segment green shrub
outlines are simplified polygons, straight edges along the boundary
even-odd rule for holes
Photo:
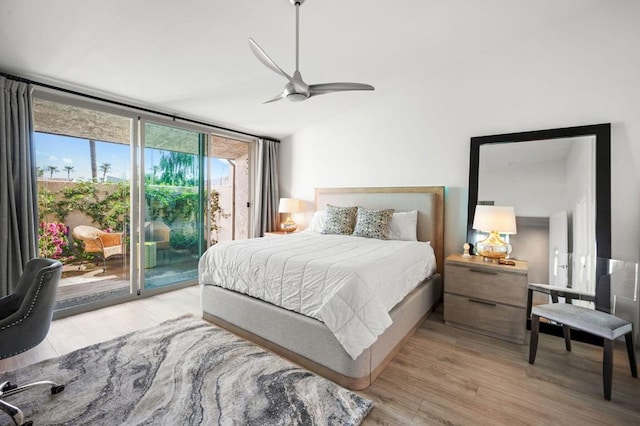
[[[108,183],[99,184],[107,190],[101,190],[98,183],[93,181],[86,181],[68,185],[62,189],[60,201],[55,201],[55,195],[42,185],[38,190],[38,205],[41,219],[51,214],[58,222],[65,222],[69,214],[75,211],[84,213],[101,228],[129,234],[128,224],[130,207],[130,182]],[[174,187],[162,185],[152,186],[148,184],[145,190],[145,198],[150,219],[163,221],[172,228],[180,227],[179,223],[194,223],[208,211],[210,215],[210,231],[217,231],[219,219],[229,217],[219,205],[219,193],[213,189],[209,194],[204,212],[197,212],[201,196],[195,188]],[[171,247],[197,252],[199,248],[197,234],[194,230],[187,231],[175,229],[170,236]]]
[[[172,231],[170,234],[170,244],[172,248],[177,249],[184,249],[188,250],[193,253],[199,253],[199,245],[198,236],[196,232],[190,231]]]

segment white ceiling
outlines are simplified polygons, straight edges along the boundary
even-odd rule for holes
[[[411,90],[434,73],[516,38],[550,25],[561,25],[563,19],[604,0],[418,0],[413,2],[381,0],[307,0],[300,10],[300,70],[308,84],[340,81],[368,83],[376,87],[375,92],[351,92],[319,96],[300,103],[283,101],[264,105],[260,103],[281,92],[286,81],[259,63],[249,49],[248,38],[252,37],[284,70],[292,73],[295,63],[295,8],[286,0],[1,0],[0,5],[0,71],[72,88],[182,116],[203,120],[262,135],[280,138],[397,90]]]

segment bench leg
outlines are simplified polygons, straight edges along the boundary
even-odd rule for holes
[[[604,339],[603,369],[603,378],[604,396],[606,400],[610,401],[611,399],[612,380],[613,366],[613,358],[614,340]]]
[[[637,372],[637,367],[635,353],[635,348],[633,342],[633,331],[626,334],[625,338],[632,376],[636,379],[638,377]]]
[[[532,314],[531,325],[530,347],[529,362],[530,364],[534,364],[537,351],[538,340],[539,334],[539,316]]]
[[[571,334],[570,327],[565,325],[562,326],[563,330],[563,334],[565,342],[565,346],[567,351],[571,351]]]

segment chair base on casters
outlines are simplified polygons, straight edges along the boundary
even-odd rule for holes
[[[64,390],[65,386],[51,381],[40,381],[21,386],[12,385],[9,381],[0,384],[0,411],[2,411],[9,415],[17,426],[31,426],[33,422],[29,421],[25,422],[23,412],[17,407],[3,400],[2,398],[26,391],[35,387],[44,386],[51,386],[51,394],[58,394]]]
[[[559,304],[549,304],[533,307],[532,312],[529,363],[534,364],[538,345],[539,325],[541,317],[562,324],[566,350],[571,352],[571,337],[570,332],[571,328],[584,331],[603,338],[604,342],[603,361],[603,380],[604,396],[606,400],[611,400],[614,340],[624,335],[626,344],[632,378],[638,378],[634,343],[633,342],[633,327],[631,323],[604,312],[589,309],[574,305],[557,303]]]

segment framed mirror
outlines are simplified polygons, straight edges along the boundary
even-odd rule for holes
[[[515,210],[518,233],[511,236],[513,248],[512,257],[529,261],[529,282],[549,283],[550,269],[558,265],[558,257],[570,253],[584,253],[594,259],[611,257],[611,179],[610,150],[611,124],[592,125],[485,136],[471,138],[467,231],[467,242],[475,243],[477,236],[472,226],[477,204],[513,206]],[[593,270],[594,295],[591,299],[596,309],[610,312],[610,286],[607,280],[596,280],[599,271]]]

